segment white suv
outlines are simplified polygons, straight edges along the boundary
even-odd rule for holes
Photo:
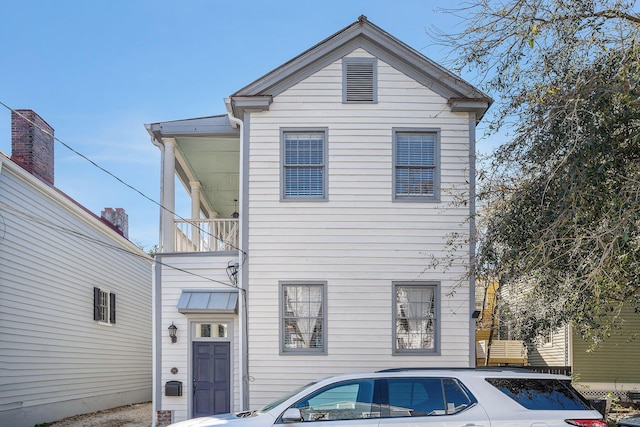
[[[522,369],[479,369],[407,369],[389,370],[372,373],[343,375],[320,380],[295,391],[257,411],[250,411],[199,418],[176,423],[170,427],[204,427],[235,424],[229,427],[380,427],[481,427],[565,427],[569,425],[587,427],[607,427],[600,413],[592,408],[570,384],[570,377],[535,373]]]

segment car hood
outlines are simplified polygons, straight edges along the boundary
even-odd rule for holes
[[[262,426],[266,427],[271,425],[275,419],[268,414],[264,413],[246,417],[240,417],[235,413],[231,413],[227,414],[219,414],[214,416],[200,417],[172,424],[168,427],[200,427],[219,426],[227,424],[232,424],[245,427]],[[268,417],[268,421],[264,419]]]

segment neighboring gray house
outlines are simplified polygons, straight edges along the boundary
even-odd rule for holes
[[[105,209],[103,216],[120,225],[120,229],[102,217],[96,216],[54,187],[54,144],[53,129],[32,110],[12,111],[12,157],[0,152],[0,332],[0,426],[28,427],[74,415],[151,400],[151,303],[152,259],[126,238],[126,213],[121,209]]]
[[[464,238],[473,234],[475,127],[492,101],[482,93],[363,17],[230,96],[223,115],[148,124],[147,129],[162,153],[162,204],[161,239],[155,272],[154,299],[154,408],[158,426],[200,415],[260,407],[285,393],[319,377],[346,372],[417,366],[475,366],[474,325],[474,281],[469,275],[474,246],[448,247],[447,242],[454,233]],[[176,218],[176,175],[191,198],[191,218]],[[429,268],[434,259],[443,262],[438,268]]]

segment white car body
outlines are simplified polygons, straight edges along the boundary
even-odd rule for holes
[[[599,412],[591,408],[569,384],[570,378],[561,375],[539,374],[522,369],[426,369],[422,370],[394,370],[371,373],[343,375],[324,379],[309,385],[260,410],[198,418],[175,423],[169,427],[210,427],[224,425],[231,427],[464,427],[566,427],[570,425],[589,427],[606,427]],[[519,394],[533,405],[549,406],[550,409],[527,408],[492,383],[496,383],[508,390],[522,384],[533,387]],[[420,403],[426,406],[428,401],[441,406],[423,413],[418,403],[404,403],[418,401],[418,396],[428,398]],[[537,397],[536,387],[540,387],[541,397]],[[349,398],[351,391],[357,393],[357,397]],[[403,405],[390,402],[399,399]]]

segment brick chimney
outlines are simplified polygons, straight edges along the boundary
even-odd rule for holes
[[[110,223],[126,238],[128,238],[128,216],[123,208],[116,208],[115,210],[112,208],[105,208],[101,213],[102,218]]]
[[[54,184],[54,130],[38,114],[31,110],[16,110],[11,112],[11,122],[12,152],[11,159],[29,172],[43,181],[53,186]]]

